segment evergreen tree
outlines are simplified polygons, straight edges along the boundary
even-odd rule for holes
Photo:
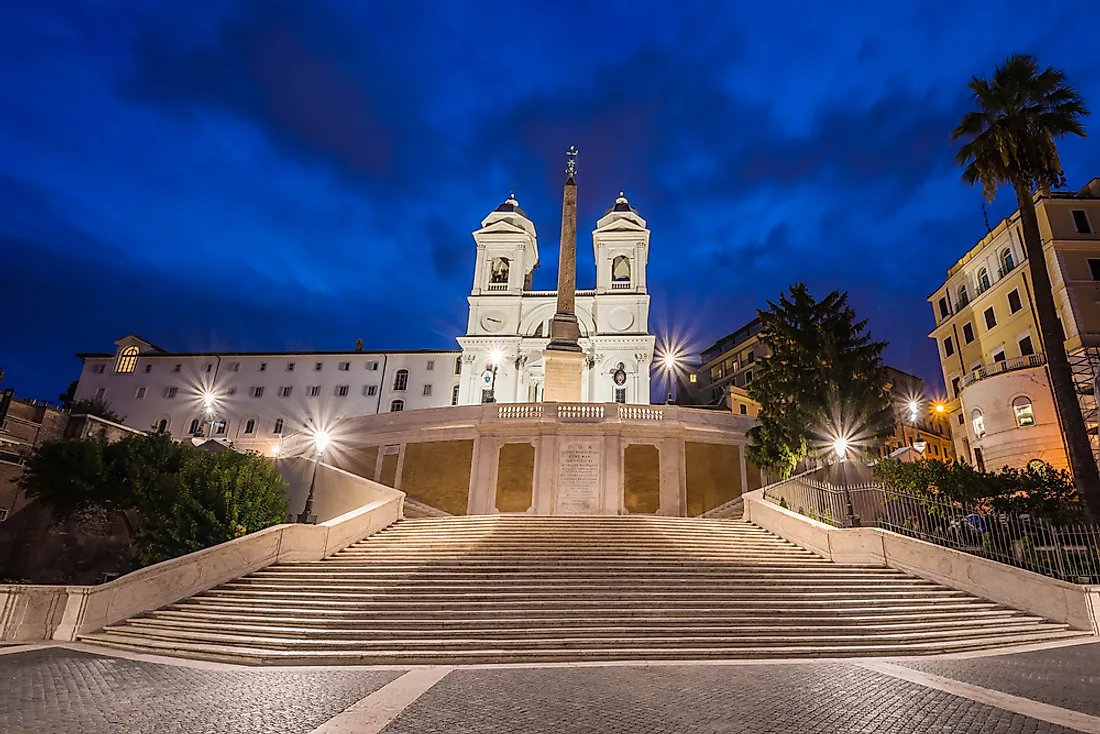
[[[757,466],[786,479],[803,457],[831,448],[837,437],[846,439],[851,450],[857,453],[877,448],[894,429],[894,415],[886,388],[887,380],[881,357],[887,343],[874,341],[867,329],[867,321],[858,321],[848,302],[848,295],[835,290],[817,302],[803,283],[797,283],[759,314],[762,324],[760,339],[771,353],[760,360],[756,376],[748,388],[750,396],[760,404],[759,424],[748,432],[752,442],[747,455]]]

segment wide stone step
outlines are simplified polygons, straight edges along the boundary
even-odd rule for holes
[[[586,596],[634,594],[657,595],[723,595],[745,592],[771,594],[776,588],[786,593],[793,589],[800,593],[812,593],[827,591],[858,593],[888,591],[940,591],[945,590],[932,582],[917,579],[847,580],[822,583],[804,582],[792,587],[789,583],[760,580],[752,582],[693,582],[689,580],[651,584],[639,591],[636,581],[617,582],[613,579],[574,583],[517,583],[488,582],[475,584],[465,583],[406,583],[402,582],[372,583],[361,581],[334,582],[330,580],[301,583],[246,578],[217,587],[224,590],[303,591],[313,594],[341,593],[416,595],[492,594],[548,596],[558,597],[579,594]]]
[[[781,562],[774,562],[760,559],[741,562],[727,559],[719,562],[698,560],[673,563],[655,561],[651,563],[626,562],[616,559],[565,560],[532,562],[528,563],[510,560],[502,560],[491,565],[479,560],[463,558],[423,559],[380,559],[376,561],[351,561],[334,558],[324,561],[287,564],[282,568],[338,570],[360,570],[366,568],[382,570],[405,569],[428,569],[439,571],[447,569],[508,571],[523,570],[539,571],[546,570],[559,570],[565,567],[581,570],[597,570],[610,573],[648,569],[685,572],[732,569],[821,570],[825,574],[831,569],[843,570],[855,568],[837,565],[815,556]]]
[[[254,572],[243,578],[286,579],[306,580],[313,579],[336,579],[413,578],[426,581],[443,580],[522,580],[526,579],[581,580],[612,578],[659,582],[687,579],[764,579],[795,580],[903,578],[916,578],[897,570],[886,568],[872,568],[858,570],[828,566],[802,570],[794,567],[760,569],[743,566],[735,566],[718,569],[696,569],[635,567],[608,572],[601,569],[584,571],[555,566],[543,569],[518,568],[514,569],[482,569],[458,568],[452,571],[427,570],[419,566],[400,571],[381,570],[373,566],[357,565],[301,567],[288,565],[271,567]]]
[[[525,650],[489,649],[447,652],[398,650],[385,652],[331,651],[304,652],[247,646],[159,640],[102,632],[82,637],[85,641],[133,650],[185,656],[218,661],[281,665],[428,664],[451,665],[527,662],[570,662],[580,659],[605,662],[623,661],[777,659],[946,654],[1003,646],[1052,641],[1080,637],[1082,633],[1066,632],[1040,633],[1025,635],[983,635],[964,640],[945,640],[887,644],[854,643],[846,645],[792,644],[709,646],[698,648],[683,648],[677,645],[662,647],[603,648],[580,651],[576,648]]]

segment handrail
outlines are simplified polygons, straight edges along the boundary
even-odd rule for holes
[[[1031,354],[1011,359],[995,362],[990,365],[983,365],[971,371],[964,376],[963,385],[965,387],[990,377],[1018,370],[1041,366],[1046,362],[1043,354]]]

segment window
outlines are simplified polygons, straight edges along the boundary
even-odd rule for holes
[[[1022,309],[1022,303],[1018,289],[1013,289],[1008,295],[1008,302],[1011,314],[1015,314]]]
[[[739,403],[739,411],[740,415],[747,415],[747,405],[743,403]]]
[[[428,360],[426,364],[426,370],[429,371],[434,371],[434,360]]]
[[[320,386],[310,386],[307,388],[309,397],[315,397],[319,396],[320,392]]]
[[[251,418],[246,421],[244,428],[244,434],[252,434],[255,432],[255,428],[256,420]]]
[[[966,286],[964,284],[958,288],[958,298],[957,300],[959,309],[965,306],[969,303],[969,298]]]
[[[1031,339],[1029,334],[1018,341],[1019,348],[1022,356],[1027,356],[1035,354]]]
[[[461,375],[461,370],[462,360],[461,356],[457,356],[455,359],[454,375]]]
[[[105,372],[105,365],[101,364],[96,365],[92,365],[91,372],[95,374],[101,374]]]
[[[235,362],[228,365],[228,370],[234,372],[238,372],[240,368],[240,362]]]
[[[985,325],[987,329],[993,329],[997,324],[994,308],[989,306],[984,312]]]
[[[163,433],[167,430],[168,424],[168,419],[160,419],[156,425],[156,433]]]
[[[250,389],[250,393],[251,397],[255,398],[259,398],[263,397],[264,393],[264,386],[255,386]]]
[[[323,362],[316,362],[314,366],[314,371],[322,371],[323,367]]]
[[[213,367],[213,363],[206,363],[204,366],[204,371],[208,373],[212,372]]]
[[[370,361],[366,363],[366,369],[369,371],[377,371],[379,366],[378,361]]]
[[[279,388],[278,394],[280,398],[285,398],[290,397],[292,393],[292,386],[283,386]]]
[[[0,522],[5,522],[8,516],[8,510],[6,509],[0,509]]]
[[[754,363],[755,359],[755,355],[753,351],[748,351],[745,358],[745,363]]]
[[[969,322],[963,325],[963,335],[965,344],[971,344],[974,340],[974,332],[972,323]]]
[[[958,415],[958,422],[960,426],[964,424],[964,415],[961,411]]]
[[[994,363],[998,363],[1006,361],[1006,354],[1002,348],[992,354],[992,359]]]
[[[939,299],[939,310],[941,319],[946,318],[950,315],[950,310],[948,302],[946,296]]]
[[[290,372],[294,371],[295,367],[295,363],[293,362],[288,362],[286,366],[286,371]]]
[[[1093,258],[1089,258],[1088,262],[1092,279],[1095,281],[1100,281],[1100,259]]]
[[[404,407],[404,402],[401,400],[392,400],[390,407],[390,412],[399,412],[403,411]]]
[[[1027,427],[1035,425],[1035,421],[1032,404],[1029,398],[1025,396],[1019,396],[1013,400],[1012,404],[1017,427]]]
[[[977,276],[979,293],[983,292],[990,287],[990,280],[988,270],[983,267],[978,272]]]
[[[983,414],[979,409],[975,409],[972,414],[972,423],[975,436],[980,439],[986,435],[986,431]]]
[[[748,370],[745,374],[745,386],[752,382],[753,376],[753,370]]]
[[[94,399],[99,400],[103,400],[105,396],[106,388],[101,386],[100,388],[96,389],[94,395]]]
[[[127,346],[120,350],[116,364],[115,373],[133,373],[136,368],[139,350],[138,346]]]
[[[1037,471],[1041,470],[1046,466],[1046,462],[1041,459],[1036,458],[1028,461],[1026,466],[1029,471]]]
[[[506,286],[509,280],[510,262],[507,258],[496,257],[491,260],[490,267],[490,284],[502,285]],[[498,290],[496,289],[490,288],[490,290]],[[500,290],[507,290],[505,288]]]
[[[227,431],[227,422],[223,420],[214,422],[212,434],[216,435],[225,435]]]
[[[190,435],[198,434],[200,422],[198,418],[192,419],[189,425],[187,433]]]
[[[980,448],[974,448],[974,455],[975,461],[977,468],[980,472],[985,472],[985,466],[983,453]]]
[[[407,389],[409,375],[409,371],[406,369],[401,369],[396,372],[394,377],[393,390],[398,391],[403,391]]]
[[[952,379],[953,398],[957,398],[959,396],[960,388],[960,377],[956,377]]]
[[[1012,270],[1013,270],[1015,265],[1011,250],[1007,248],[1001,253],[1001,259],[1003,271],[1006,274]]]
[[[146,373],[150,373],[152,368],[152,364],[146,364],[144,367],[144,372]]]
[[[349,394],[349,385],[342,385],[340,386],[336,386],[334,392],[335,396],[344,397]]]
[[[1087,214],[1084,210],[1072,210],[1072,215],[1077,233],[1090,234],[1093,232]]]
[[[452,390],[451,406],[458,406],[460,387],[459,385],[455,385]]]
[[[614,390],[614,402],[619,403],[626,403],[626,387],[616,387]]]
[[[275,421],[272,433],[276,435],[281,435],[283,431],[284,423],[284,419],[280,418]]]
[[[377,395],[378,385],[365,385],[363,388],[363,396],[373,396]]]
[[[146,396],[147,388],[145,387],[138,387],[135,392],[135,399],[142,399]]]
[[[175,373],[179,373],[181,371],[182,365],[180,364],[176,364],[173,369],[174,374]]]
[[[165,398],[175,398],[178,392],[178,387],[169,387],[165,388],[164,395]]]
[[[948,337],[943,340],[943,346],[944,352],[946,357],[951,357],[954,353],[954,346],[951,337]]]
[[[432,396],[432,384],[424,384],[422,394],[424,396]]]
[[[338,371],[350,371],[350,362],[342,362],[338,364]]]
[[[236,386],[232,386],[227,388],[226,392],[227,396],[231,396],[235,395],[237,391],[237,387]]]
[[[267,364],[268,363],[264,362],[259,364],[259,371],[266,371],[267,368]]]

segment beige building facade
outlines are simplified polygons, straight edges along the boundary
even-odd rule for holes
[[[999,223],[948,270],[946,281],[928,297],[937,324],[928,336],[935,340],[948,393],[947,411],[950,415],[957,455],[980,468],[1023,467],[1037,458],[1063,468],[1068,465],[1047,376],[1045,356],[1033,300],[1034,289],[1027,266],[1019,211]],[[1055,301],[1084,411],[1095,451],[1097,422],[1094,377],[1100,358],[1100,179],[1094,179],[1079,192],[1039,194],[1035,198],[1040,231]]]

